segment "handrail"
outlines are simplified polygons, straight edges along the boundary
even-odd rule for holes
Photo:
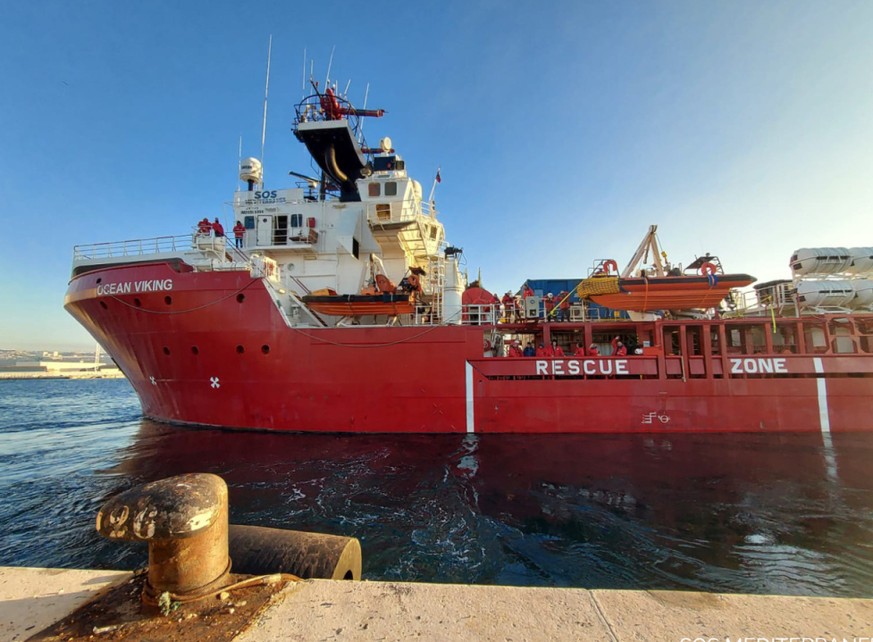
[[[133,239],[120,241],[79,245],[74,246],[73,253],[74,261],[115,258],[173,252],[192,249],[192,238],[190,234],[173,236],[164,236],[142,239]]]

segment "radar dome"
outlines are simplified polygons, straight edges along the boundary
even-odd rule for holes
[[[244,181],[248,181],[256,183],[260,183],[262,179],[262,163],[256,158],[251,157],[240,160],[239,173],[240,179]]]
[[[380,148],[382,152],[387,153],[392,150],[392,140],[388,136],[382,138],[380,142]]]

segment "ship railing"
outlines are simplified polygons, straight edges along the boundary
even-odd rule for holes
[[[392,202],[382,203],[366,203],[366,209],[367,219],[369,224],[374,227],[381,225],[385,225],[409,222],[415,221],[417,212],[415,207],[410,205],[413,202],[407,199]]]
[[[462,305],[462,314],[461,319],[462,325],[485,325],[496,324],[501,316],[501,307],[499,303],[493,304],[466,304]]]
[[[733,318],[751,316],[761,316],[773,314],[777,316],[800,316],[796,292],[788,283],[784,288],[782,284],[766,291],[746,290],[732,290],[730,295],[726,299],[723,305],[722,316],[726,318]]]
[[[146,255],[184,251],[190,250],[192,246],[192,237],[188,234],[175,236],[164,236],[142,239],[134,239],[121,241],[80,245],[74,246],[74,261],[82,261],[141,256]]]
[[[326,113],[323,104],[323,95],[316,93],[305,98],[295,106],[296,123],[319,122],[332,120]],[[366,148],[366,144],[360,133],[360,118],[357,114],[355,109],[348,100],[341,96],[334,95],[336,102],[344,112],[342,119],[347,122],[357,138],[360,145]]]

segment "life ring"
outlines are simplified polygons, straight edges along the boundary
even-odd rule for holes
[[[614,259],[610,259],[603,262],[603,268],[606,274],[610,274],[611,272],[618,273],[617,263]]]
[[[483,347],[485,351],[488,351],[492,349],[492,345],[490,341],[488,339],[484,339],[484,345]]]
[[[701,274],[705,276],[715,275],[717,271],[717,266],[710,262],[706,262],[701,265],[699,269]]]

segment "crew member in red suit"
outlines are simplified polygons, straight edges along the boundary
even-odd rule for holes
[[[548,293],[544,299],[544,314],[546,323],[547,322],[553,319],[551,313],[555,306],[555,301],[552,293]]]
[[[613,356],[627,356],[627,349],[618,336],[615,336],[611,343],[613,350]]]
[[[245,232],[245,227],[240,221],[236,221],[236,223],[233,229],[235,240],[235,245],[237,248],[241,248],[243,239]]]
[[[587,354],[583,344],[580,342],[581,343],[577,343],[577,346],[574,352],[574,356],[578,356],[583,357]]]
[[[570,295],[565,291],[561,291],[558,296],[559,305],[558,318],[559,321],[568,322],[570,321]]]
[[[510,346],[508,356],[511,357],[522,357],[523,355],[522,350],[520,346],[520,342],[518,340],[514,340]]]
[[[218,217],[215,217],[214,221],[212,225],[213,230],[216,237],[224,237],[224,231],[223,227],[219,221]]]
[[[557,357],[564,357],[565,355],[564,351],[563,351],[562,347],[557,344],[557,340],[553,339],[551,345],[552,356]]]
[[[198,222],[198,233],[204,235],[209,235],[212,229],[212,225],[205,216],[201,221]]]
[[[511,292],[507,292],[502,298],[501,302],[503,306],[503,317],[506,322],[513,322],[514,299],[512,296]]]
[[[536,350],[536,357],[547,357],[551,356],[550,351],[551,353],[551,348],[545,349],[543,343],[540,343]]]
[[[593,343],[589,345],[588,350],[588,356],[599,356],[599,350],[596,344]]]

